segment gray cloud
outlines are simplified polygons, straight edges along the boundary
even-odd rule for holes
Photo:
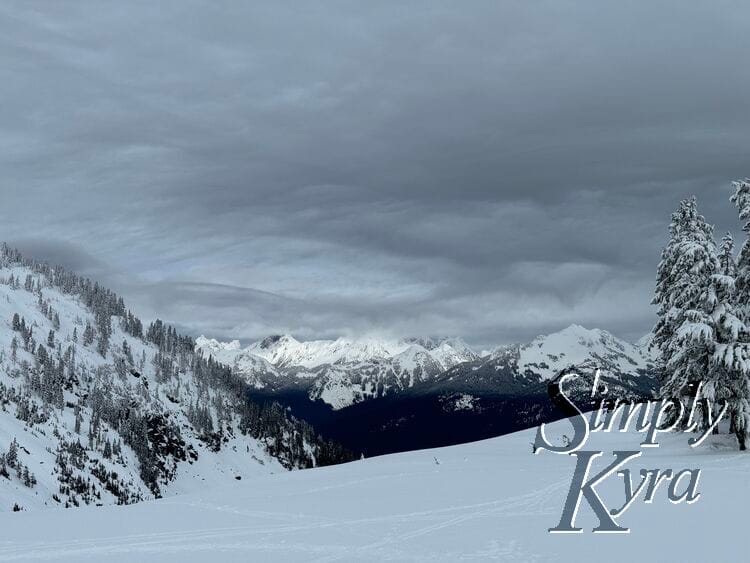
[[[308,337],[365,332],[459,334],[479,345],[518,340],[574,322],[604,327],[631,338],[650,329],[652,279],[670,212],[681,197],[697,192],[704,213],[722,229],[739,229],[728,200],[730,179],[747,175],[750,75],[744,70],[750,49],[750,9],[739,1],[710,6],[658,1],[638,6],[612,2],[508,2],[322,3],[311,6],[174,2],[121,4],[87,1],[39,6],[13,0],[0,7],[0,234],[31,252],[86,272],[119,289],[143,317],[163,316],[190,331],[248,339],[283,330]]]

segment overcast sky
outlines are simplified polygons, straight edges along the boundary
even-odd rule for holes
[[[458,335],[480,347],[525,339],[575,322],[633,339],[651,329],[653,276],[671,212],[680,198],[697,193],[702,212],[721,230],[740,228],[728,200],[731,180],[750,175],[750,8],[746,2],[473,1],[385,2],[36,2],[7,0],[0,4],[0,236],[34,255],[59,262],[115,287],[141,317],[164,317],[191,333],[246,340],[285,331],[302,338],[381,333],[392,335]]]

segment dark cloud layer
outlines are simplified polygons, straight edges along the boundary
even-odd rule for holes
[[[35,254],[88,273],[121,290],[143,317],[163,316],[190,331],[249,339],[282,330],[305,338],[369,332],[459,334],[480,346],[522,339],[578,321],[632,338],[650,329],[653,274],[671,210],[682,197],[694,193],[717,228],[739,230],[728,199],[730,180],[748,174],[750,10],[744,3],[501,2],[323,3],[89,2],[56,3],[5,2],[0,9],[0,235]]]

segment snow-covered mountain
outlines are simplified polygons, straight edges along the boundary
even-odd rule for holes
[[[201,336],[196,341],[197,351],[233,366],[254,388],[281,390],[291,387],[306,388],[311,401],[320,400],[338,410],[369,400],[432,384],[445,385],[456,392],[463,384],[469,392],[482,382],[488,391],[508,391],[509,384],[534,384],[550,379],[566,368],[576,365],[585,370],[601,369],[604,374],[625,382],[635,377],[651,377],[653,358],[646,341],[635,345],[622,340],[603,330],[572,325],[556,333],[537,337],[530,343],[499,347],[482,358],[459,338],[409,338],[396,341],[381,339],[339,339],[301,342],[288,335],[269,337],[242,348],[237,340],[225,344]],[[461,409],[465,409],[468,399],[459,400]]]
[[[508,396],[522,396],[539,391],[550,380],[564,371],[572,370],[587,377],[585,382],[581,379],[580,384],[585,386],[592,381],[597,369],[605,383],[611,387],[613,392],[623,397],[644,397],[652,395],[656,387],[654,356],[647,345],[633,344],[620,339],[601,329],[588,329],[574,324],[556,333],[538,336],[529,343],[501,346],[477,361],[460,364],[439,375],[430,384],[433,392],[443,391],[448,405],[459,396],[461,409],[470,401],[473,408],[480,409],[487,397]]]
[[[225,343],[203,337],[196,338],[196,350],[206,357],[212,357],[234,367],[248,383],[258,389],[304,385],[309,386],[310,400],[322,400],[337,410],[366,400],[413,387],[416,383],[423,382],[458,364],[479,359],[469,346],[458,338],[433,339],[429,338],[411,338],[397,341],[377,338],[321,340],[301,342],[288,335],[269,336],[242,349],[237,341]]]
[[[350,455],[334,443],[323,441],[310,426],[289,416],[287,409],[315,417],[325,434],[343,440],[335,430],[347,429],[351,449],[368,452],[362,445],[376,435],[381,443],[368,450],[381,453],[393,447],[421,447],[421,439],[435,440],[436,433],[455,442],[530,425],[550,414],[537,406],[541,383],[571,364],[602,367],[620,388],[642,392],[649,378],[650,360],[643,347],[624,342],[603,331],[574,326],[524,345],[503,347],[482,358],[458,338],[346,339],[301,342],[288,335],[269,337],[243,348],[238,341],[224,343],[202,337],[193,341],[158,320],[147,327],[126,308],[123,300],[109,290],[65,270],[24,258],[4,245],[0,249],[0,509],[123,503],[194,490],[223,481],[346,460]],[[346,413],[357,407],[375,404],[374,399],[389,399],[375,408],[338,418],[323,418],[315,405],[324,405],[327,413]],[[249,401],[248,393],[273,402]],[[301,397],[305,405],[289,402],[288,398]],[[461,416],[462,426],[455,426],[453,416]]]
[[[300,342],[288,334],[268,337],[247,347],[246,351],[261,357],[280,367],[300,367],[311,368],[326,364],[345,363],[358,363],[391,356],[401,351],[406,346],[399,342],[380,339],[355,339],[339,338],[335,340],[321,340]]]
[[[147,327],[126,308],[123,299],[89,280],[58,268],[29,260],[4,245],[0,249],[0,511],[86,504],[121,504],[193,490],[212,484],[342,459],[335,445],[322,442],[308,425],[289,418],[281,407],[247,402],[244,382],[225,366],[195,354],[193,341],[158,321]],[[275,368],[262,364],[256,370]]]
[[[224,343],[201,336],[195,340],[195,347],[196,351],[221,363],[230,366],[237,374],[242,374],[249,385],[260,389],[265,387],[267,382],[280,378],[281,374],[273,364],[264,358],[241,348],[238,340]]]
[[[561,370],[571,366],[594,364],[603,371],[614,375],[644,373],[652,367],[653,357],[648,348],[648,339],[635,344],[624,341],[601,329],[587,329],[579,325],[574,324],[558,332],[537,337],[528,344],[498,347],[490,356],[489,361],[509,362],[519,375],[535,375],[543,380],[547,380],[559,374]]]

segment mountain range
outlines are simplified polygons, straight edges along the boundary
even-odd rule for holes
[[[591,380],[597,368],[613,395],[631,398],[650,397],[655,390],[654,365],[655,357],[646,338],[634,344],[621,340],[607,331],[572,325],[556,333],[540,336],[528,343],[501,346],[480,355],[459,338],[409,338],[397,340],[373,338],[300,341],[289,335],[268,336],[243,348],[237,340],[223,343],[203,337],[196,338],[196,352],[225,363],[247,382],[255,399],[271,399],[285,405],[292,413],[312,423],[323,435],[368,455],[453,444],[492,436],[527,427],[554,416],[547,396],[546,383],[564,370],[574,369]],[[586,401],[581,387],[580,400]]]
[[[382,339],[351,339],[321,340],[300,342],[290,335],[269,336],[242,349],[238,340],[224,343],[202,337],[196,338],[196,351],[229,365],[252,386],[258,389],[292,387],[309,384],[310,399],[323,401],[334,409],[341,409],[371,399],[408,389],[421,382],[429,381],[448,369],[460,364],[478,360],[479,356],[458,338],[442,339],[417,338],[394,341]]]

